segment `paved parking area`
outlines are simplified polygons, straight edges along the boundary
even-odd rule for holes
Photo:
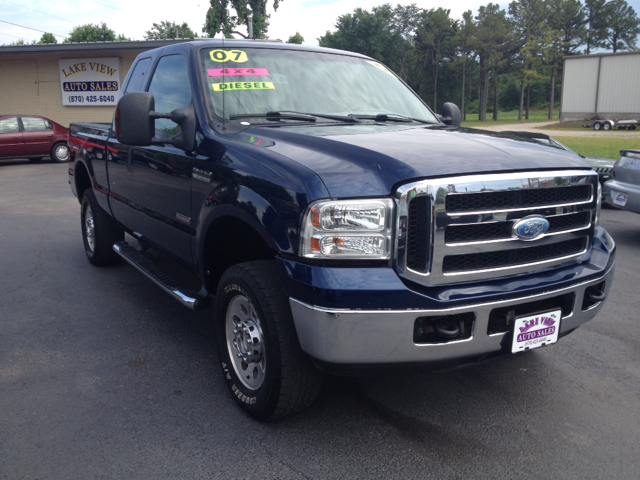
[[[598,317],[552,347],[450,372],[371,379],[328,378],[317,404],[301,414],[272,423],[258,423],[235,407],[217,367],[210,311],[192,312],[182,308],[128,265],[94,268],[85,258],[80,234],[79,205],[67,186],[67,164],[0,162],[0,479],[172,479],[229,478],[308,479],[543,478],[566,479],[637,478],[640,467],[640,252],[640,216],[617,210],[603,210],[602,221],[618,243],[617,268],[612,296]]]

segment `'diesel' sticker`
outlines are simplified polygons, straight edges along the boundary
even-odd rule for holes
[[[210,77],[225,76],[269,76],[268,69],[264,68],[216,68],[212,69],[208,69],[208,74]]]
[[[213,83],[212,86],[214,91],[221,91],[244,90],[275,90],[273,82],[232,82],[228,83]]]
[[[212,61],[217,62],[228,62],[245,63],[248,59],[247,53],[241,50],[224,50],[218,49],[210,51],[210,57]]]

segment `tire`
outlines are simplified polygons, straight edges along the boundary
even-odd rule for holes
[[[117,226],[114,221],[99,205],[93,191],[90,188],[85,190],[82,198],[81,209],[81,229],[83,236],[83,242],[86,254],[88,259],[93,265],[100,266],[112,265],[118,262],[119,257],[113,250],[113,246],[116,242],[124,240],[124,231]]]
[[[258,420],[274,419],[289,415],[309,407],[319,395],[323,376],[313,365],[310,359],[302,350],[299,344],[289,304],[289,300],[273,260],[242,263],[231,267],[223,275],[217,289],[215,300],[215,330],[220,362],[224,378],[235,400],[241,408]]]
[[[599,122],[594,122],[593,126],[594,130],[601,130],[602,126],[603,125]]]
[[[605,131],[611,130],[611,124],[609,122],[605,122],[602,127]]]
[[[53,145],[50,154],[52,160],[58,163],[65,163],[69,161],[69,152],[66,142],[58,142]]]
[[[29,161],[36,163],[42,161],[43,157],[38,157],[34,158],[29,158]]]

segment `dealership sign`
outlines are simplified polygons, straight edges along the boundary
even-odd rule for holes
[[[63,59],[59,60],[60,79],[63,105],[68,106],[103,106],[116,105],[120,91],[120,58],[109,58],[79,59]]]

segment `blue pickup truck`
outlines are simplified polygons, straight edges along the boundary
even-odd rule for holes
[[[323,373],[355,375],[371,371],[409,367],[447,368],[551,345],[600,312],[611,286],[615,251],[614,241],[598,223],[601,197],[598,175],[576,155],[522,138],[460,128],[460,113],[455,105],[446,103],[438,116],[402,80],[376,60],[350,52],[262,41],[206,40],[168,46],[140,54],[131,67],[111,124],[72,123],[69,135],[71,188],[81,204],[82,235],[87,257],[94,265],[107,265],[124,259],[187,308],[200,309],[211,303],[221,368],[233,397],[250,415],[263,420],[291,414],[310,405],[319,393]]]

